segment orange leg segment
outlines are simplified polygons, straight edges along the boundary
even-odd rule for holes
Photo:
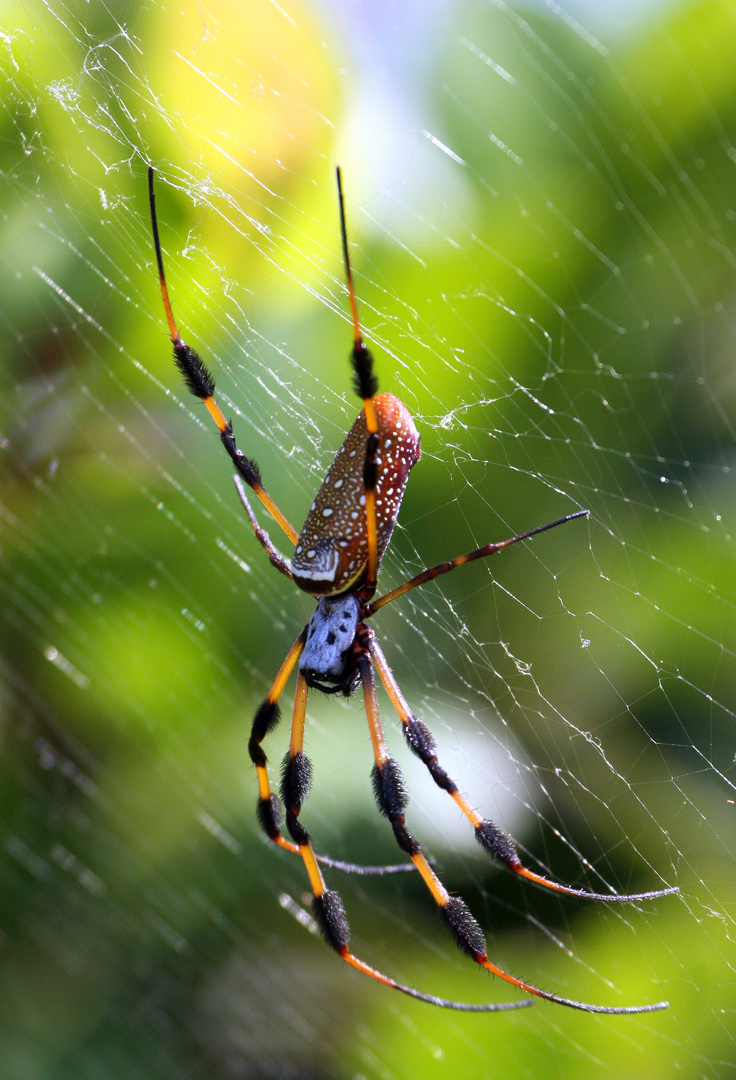
[[[289,678],[302,652],[306,639],[306,627],[293,644],[276,677],[265,699],[257,711],[252,725],[248,748],[251,760],[256,767],[259,789],[258,818],[263,830],[274,843],[298,854],[298,848],[283,838],[280,831],[281,810],[278,798],[271,793],[267,767],[267,759],[261,745],[264,738],[278,724],[280,717],[279,700]]]
[[[580,1002],[544,991],[504,971],[489,960],[484,932],[461,897],[451,896],[424,856],[419,845],[406,828],[404,813],[407,797],[403,779],[397,763],[388,756],[380,724],[370,657],[366,657],[359,665],[364,691],[368,721],[375,758],[373,777],[374,791],[380,811],[389,819],[399,846],[410,856],[435,901],[450,932],[459,948],[486,970],[530,994],[561,1005],[587,1012],[613,1014],[624,1014],[656,1011],[668,1007],[666,1002],[640,1006],[609,1007]],[[369,650],[397,710],[405,710],[406,706],[381,651],[370,633]]]
[[[368,435],[364,471],[367,548],[368,554],[365,587],[368,595],[372,595],[376,584],[378,564],[377,520],[375,491],[377,475],[376,458],[378,447],[378,424],[373,400],[378,388],[377,380],[373,372],[373,358],[363,340],[360,328],[348,246],[341,168],[336,169],[344,260],[353,325],[354,343],[351,358],[354,374],[354,383],[356,391],[363,400]]]
[[[426,569],[393,590],[366,606],[365,617],[369,617],[382,607],[417,587],[472,561],[488,557],[498,551],[573,520],[588,516],[589,511],[582,510],[500,542],[490,543],[472,551]]]
[[[439,763],[436,752],[436,744],[430,728],[413,716],[401,692],[385,657],[375,638],[372,634],[369,640],[369,650],[389,697],[401,720],[405,736],[412,751],[424,762],[436,784],[447,792],[474,828],[477,840],[489,855],[515,873],[539,885],[559,893],[585,899],[609,902],[633,902],[647,900],[678,892],[677,887],[630,894],[596,893],[555,882],[526,868],[520,860],[513,839],[489,819],[485,819],[471,806]]]
[[[313,895],[314,914],[327,942],[345,962],[383,985],[430,1004],[459,1011],[484,1012],[505,1011],[529,1005],[528,1001],[477,1005],[461,1003],[429,995],[399,983],[367,964],[352,953],[349,947],[350,931],[343,903],[338,892],[327,888],[307,831],[298,819],[302,804],[307,797],[311,775],[311,767],[302,747],[306,712],[307,685],[301,673],[297,681],[290,745],[284,768],[282,794],[287,814],[287,824],[306,869]],[[380,725],[376,725],[374,746],[377,754],[387,756],[380,729]],[[425,870],[433,876],[423,857],[415,863],[424,877]]]
[[[306,636],[306,627],[290,650],[266,698],[259,708],[253,722],[249,743],[250,757],[256,767],[259,791],[257,813],[262,829],[274,844],[294,855],[302,855],[299,845],[284,838],[281,833],[281,802],[271,791],[267,768],[267,759],[260,744],[268,733],[276,726],[280,719],[279,700],[303,649]],[[381,876],[414,871],[413,865],[405,863],[382,865],[365,865],[335,859],[323,854],[313,856],[322,865],[358,876]]]
[[[257,465],[243,454],[236,446],[231,423],[226,420],[214,397],[215,382],[207,367],[195,351],[181,339],[175,322],[166,284],[156,211],[154,187],[154,169],[149,166],[148,175],[149,193],[152,227],[161,292],[170,335],[174,350],[174,359],[191,393],[202,400],[220,431],[221,439],[237,470],[292,542],[296,544],[298,535],[267,493],[263,486]]]

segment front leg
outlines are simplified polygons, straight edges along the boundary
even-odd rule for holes
[[[286,823],[303,859],[313,894],[313,911],[326,942],[347,964],[385,986],[427,1003],[454,1010],[476,1012],[505,1011],[529,1005],[528,1001],[493,1004],[474,1005],[457,1002],[427,994],[400,983],[369,965],[350,951],[350,930],[342,898],[336,890],[327,888],[307,831],[298,818],[311,784],[311,764],[303,750],[303,742],[308,686],[301,672],[297,682],[289,752],[284,760],[281,792],[286,811]],[[364,658],[373,687],[370,658]]]
[[[584,899],[608,902],[639,902],[678,892],[677,886],[633,894],[597,893],[563,884],[542,876],[524,866],[518,854],[514,840],[490,819],[483,818],[468,802],[438,760],[435,738],[427,725],[412,714],[401,692],[383,653],[372,633],[368,639],[368,647],[384,686],[401,720],[405,738],[412,752],[424,763],[437,786],[447,792],[474,828],[476,840],[490,857],[518,875],[536,884],[556,892]]]
[[[277,796],[271,793],[267,767],[267,759],[261,744],[266,735],[278,724],[280,717],[279,700],[289,678],[303,650],[306,639],[306,626],[290,650],[267,696],[258,709],[252,724],[248,747],[250,757],[257,770],[259,789],[259,799],[257,809],[258,818],[262,828],[268,837],[275,843],[295,853],[297,849],[281,836],[281,805]]]
[[[387,753],[379,717],[370,651],[359,658],[358,664],[364,689],[366,710],[375,760],[373,775],[374,792],[379,809],[390,821],[398,844],[409,856],[419,872],[434,900],[446,926],[459,949],[484,969],[522,990],[539,998],[585,1012],[609,1014],[626,1014],[658,1011],[668,1006],[666,1002],[640,1006],[602,1006],[565,998],[541,989],[503,970],[490,960],[483,930],[462,898],[451,895],[427,861],[418,843],[406,827],[404,812],[408,800],[403,778],[398,765]]]

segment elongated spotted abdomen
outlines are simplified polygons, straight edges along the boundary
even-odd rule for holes
[[[300,533],[291,565],[294,580],[299,587],[312,595],[336,595],[358,584],[366,572],[368,553],[364,482],[364,472],[368,434],[365,413],[361,411],[337,453],[317,494]],[[410,470],[420,457],[420,438],[412,417],[402,402],[392,394],[382,393],[372,398],[378,424],[378,448],[376,454],[376,512],[378,559],[379,565],[393,532]]]

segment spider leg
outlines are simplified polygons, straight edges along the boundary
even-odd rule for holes
[[[336,170],[338,190],[343,251],[354,332],[354,344],[351,356],[354,388],[363,401],[368,436],[366,446],[363,481],[365,501],[368,558],[365,585],[368,595],[372,595],[376,585],[378,558],[376,499],[375,489],[377,478],[378,423],[373,398],[378,389],[378,382],[373,370],[373,357],[363,340],[358,319],[357,306],[349,254],[341,170],[339,165]]]
[[[300,855],[299,844],[292,843],[281,835],[281,821],[282,815],[280,799],[271,792],[267,768],[267,758],[260,744],[264,738],[278,723],[280,718],[279,699],[303,649],[306,636],[306,627],[290,650],[267,696],[258,709],[252,725],[249,743],[249,753],[257,772],[259,788],[259,799],[257,809],[258,820],[264,832],[273,843],[293,854]],[[359,876],[380,876],[415,870],[412,864],[367,865],[351,863],[320,854],[316,856],[317,861],[328,867]]]
[[[371,633],[368,639],[369,650],[390,699],[400,718],[406,740],[412,752],[424,762],[436,784],[450,796],[473,826],[477,841],[491,857],[522,877],[554,891],[579,898],[609,902],[631,902],[647,900],[678,892],[676,887],[630,894],[596,893],[562,884],[546,878],[526,868],[520,860],[513,839],[489,819],[482,818],[470,805],[438,761],[434,736],[428,726],[413,716],[401,692],[375,635]]]
[[[240,501],[245,509],[256,537],[269,556],[269,560],[273,566],[293,582],[293,577],[289,562],[273,545],[267,532],[261,528],[251,507],[245,490],[245,486],[238,474],[234,474],[233,479]]]
[[[289,751],[283,763],[281,795],[286,809],[287,827],[305,864],[314,898],[313,903],[315,917],[327,942],[345,962],[384,985],[420,1000],[445,1008],[463,1011],[480,1012],[503,1011],[528,1005],[528,1001],[486,1005],[474,1005],[456,1002],[426,994],[399,983],[370,966],[349,951],[350,931],[343,903],[338,891],[327,888],[308,834],[302,823],[297,819],[308,794],[311,781],[311,764],[303,750],[303,742],[308,686],[301,672],[297,681]]]
[[[238,471],[293,543],[297,543],[298,535],[264,489],[257,464],[242,453],[236,445],[231,422],[227,421],[214,398],[215,382],[208,368],[195,351],[188,346],[179,336],[168,294],[165,278],[156,212],[154,186],[154,168],[149,166],[148,174],[149,196],[153,235],[157,261],[160,286],[171,339],[174,350],[174,360],[190,392],[202,400],[219,429],[222,442]]]
[[[382,607],[415,588],[469,562],[490,556],[502,549],[578,518],[589,516],[589,510],[581,510],[500,542],[494,542],[424,570],[388,593],[367,605],[363,617],[368,618]]]
[[[375,761],[373,772],[373,787],[379,810],[390,821],[399,847],[409,855],[427,886],[451,934],[460,950],[491,973],[527,992],[548,1001],[586,1012],[612,1014],[627,1014],[657,1011],[669,1007],[667,1002],[638,1006],[613,1007],[596,1005],[577,1001],[544,991],[506,972],[489,960],[485,936],[479,924],[464,901],[459,897],[450,895],[440,879],[428,863],[418,843],[406,827],[404,811],[408,800],[404,779],[397,763],[388,755],[380,722],[371,659],[374,654],[372,649],[369,655],[363,655],[358,661],[364,692],[365,704]]]
[[[304,647],[307,630],[306,626],[291,648],[284,661],[268,694],[258,709],[252,724],[248,747],[251,760],[256,767],[259,787],[259,799],[257,807],[258,820],[264,832],[274,843],[297,854],[299,849],[281,837],[281,805],[277,796],[271,793],[267,767],[267,759],[261,744],[266,735],[277,725],[280,719],[279,699]]]

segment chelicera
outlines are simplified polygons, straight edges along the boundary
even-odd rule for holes
[[[603,1006],[572,1000],[541,989],[502,970],[488,958],[485,935],[463,899],[449,893],[406,825],[407,791],[398,763],[388,755],[379,716],[374,674],[375,670],[400,720],[409,749],[424,763],[433,781],[448,794],[468,820],[482,849],[492,860],[541,887],[573,897],[604,902],[646,901],[678,891],[670,888],[626,895],[590,892],[553,881],[524,867],[512,838],[475,811],[439,762],[435,738],[425,723],[412,714],[368,621],[383,607],[413,589],[468,562],[484,557],[587,514],[584,509],[500,542],[492,543],[427,569],[376,599],[377,573],[394,528],[409,474],[420,457],[419,433],[405,405],[393,394],[379,393],[371,355],[362,338],[351,271],[340,169],[337,177],[343,252],[354,335],[351,359],[354,387],[364,405],[337,453],[298,534],[265,491],[257,465],[237,447],[232,428],[214,399],[214,379],[199,356],[179,337],[167,291],[155,207],[153,168],[149,172],[150,209],[160,284],[176,364],[190,392],[203,402],[219,429],[221,440],[235,467],[235,487],[257,538],[276,570],[318,601],[313,615],[292,646],[253,722],[248,747],[259,783],[258,818],[263,831],[275,845],[302,858],[312,890],[315,917],[327,942],[345,962],[387,987],[444,1008],[477,1012],[503,1011],[532,1004],[531,998],[509,1003],[468,1004],[434,996],[402,984],[370,966],[351,952],[348,922],[339,892],[326,886],[321,866],[357,873],[391,871],[397,867],[360,867],[317,855],[300,815],[311,785],[311,763],[302,748],[309,688],[349,696],[361,685],[374,756],[372,783],[379,811],[388,819],[399,847],[407,858],[405,868],[418,870],[457,946],[480,966],[531,995],[578,1010],[607,1014],[652,1012],[667,1007],[667,1002],[635,1006]],[[295,667],[297,674],[289,750],[283,762],[280,800],[271,790],[263,741],[279,722],[279,700]],[[248,485],[295,547],[290,561],[280,554],[258,522],[245,492]],[[289,839],[281,831],[284,810]]]

